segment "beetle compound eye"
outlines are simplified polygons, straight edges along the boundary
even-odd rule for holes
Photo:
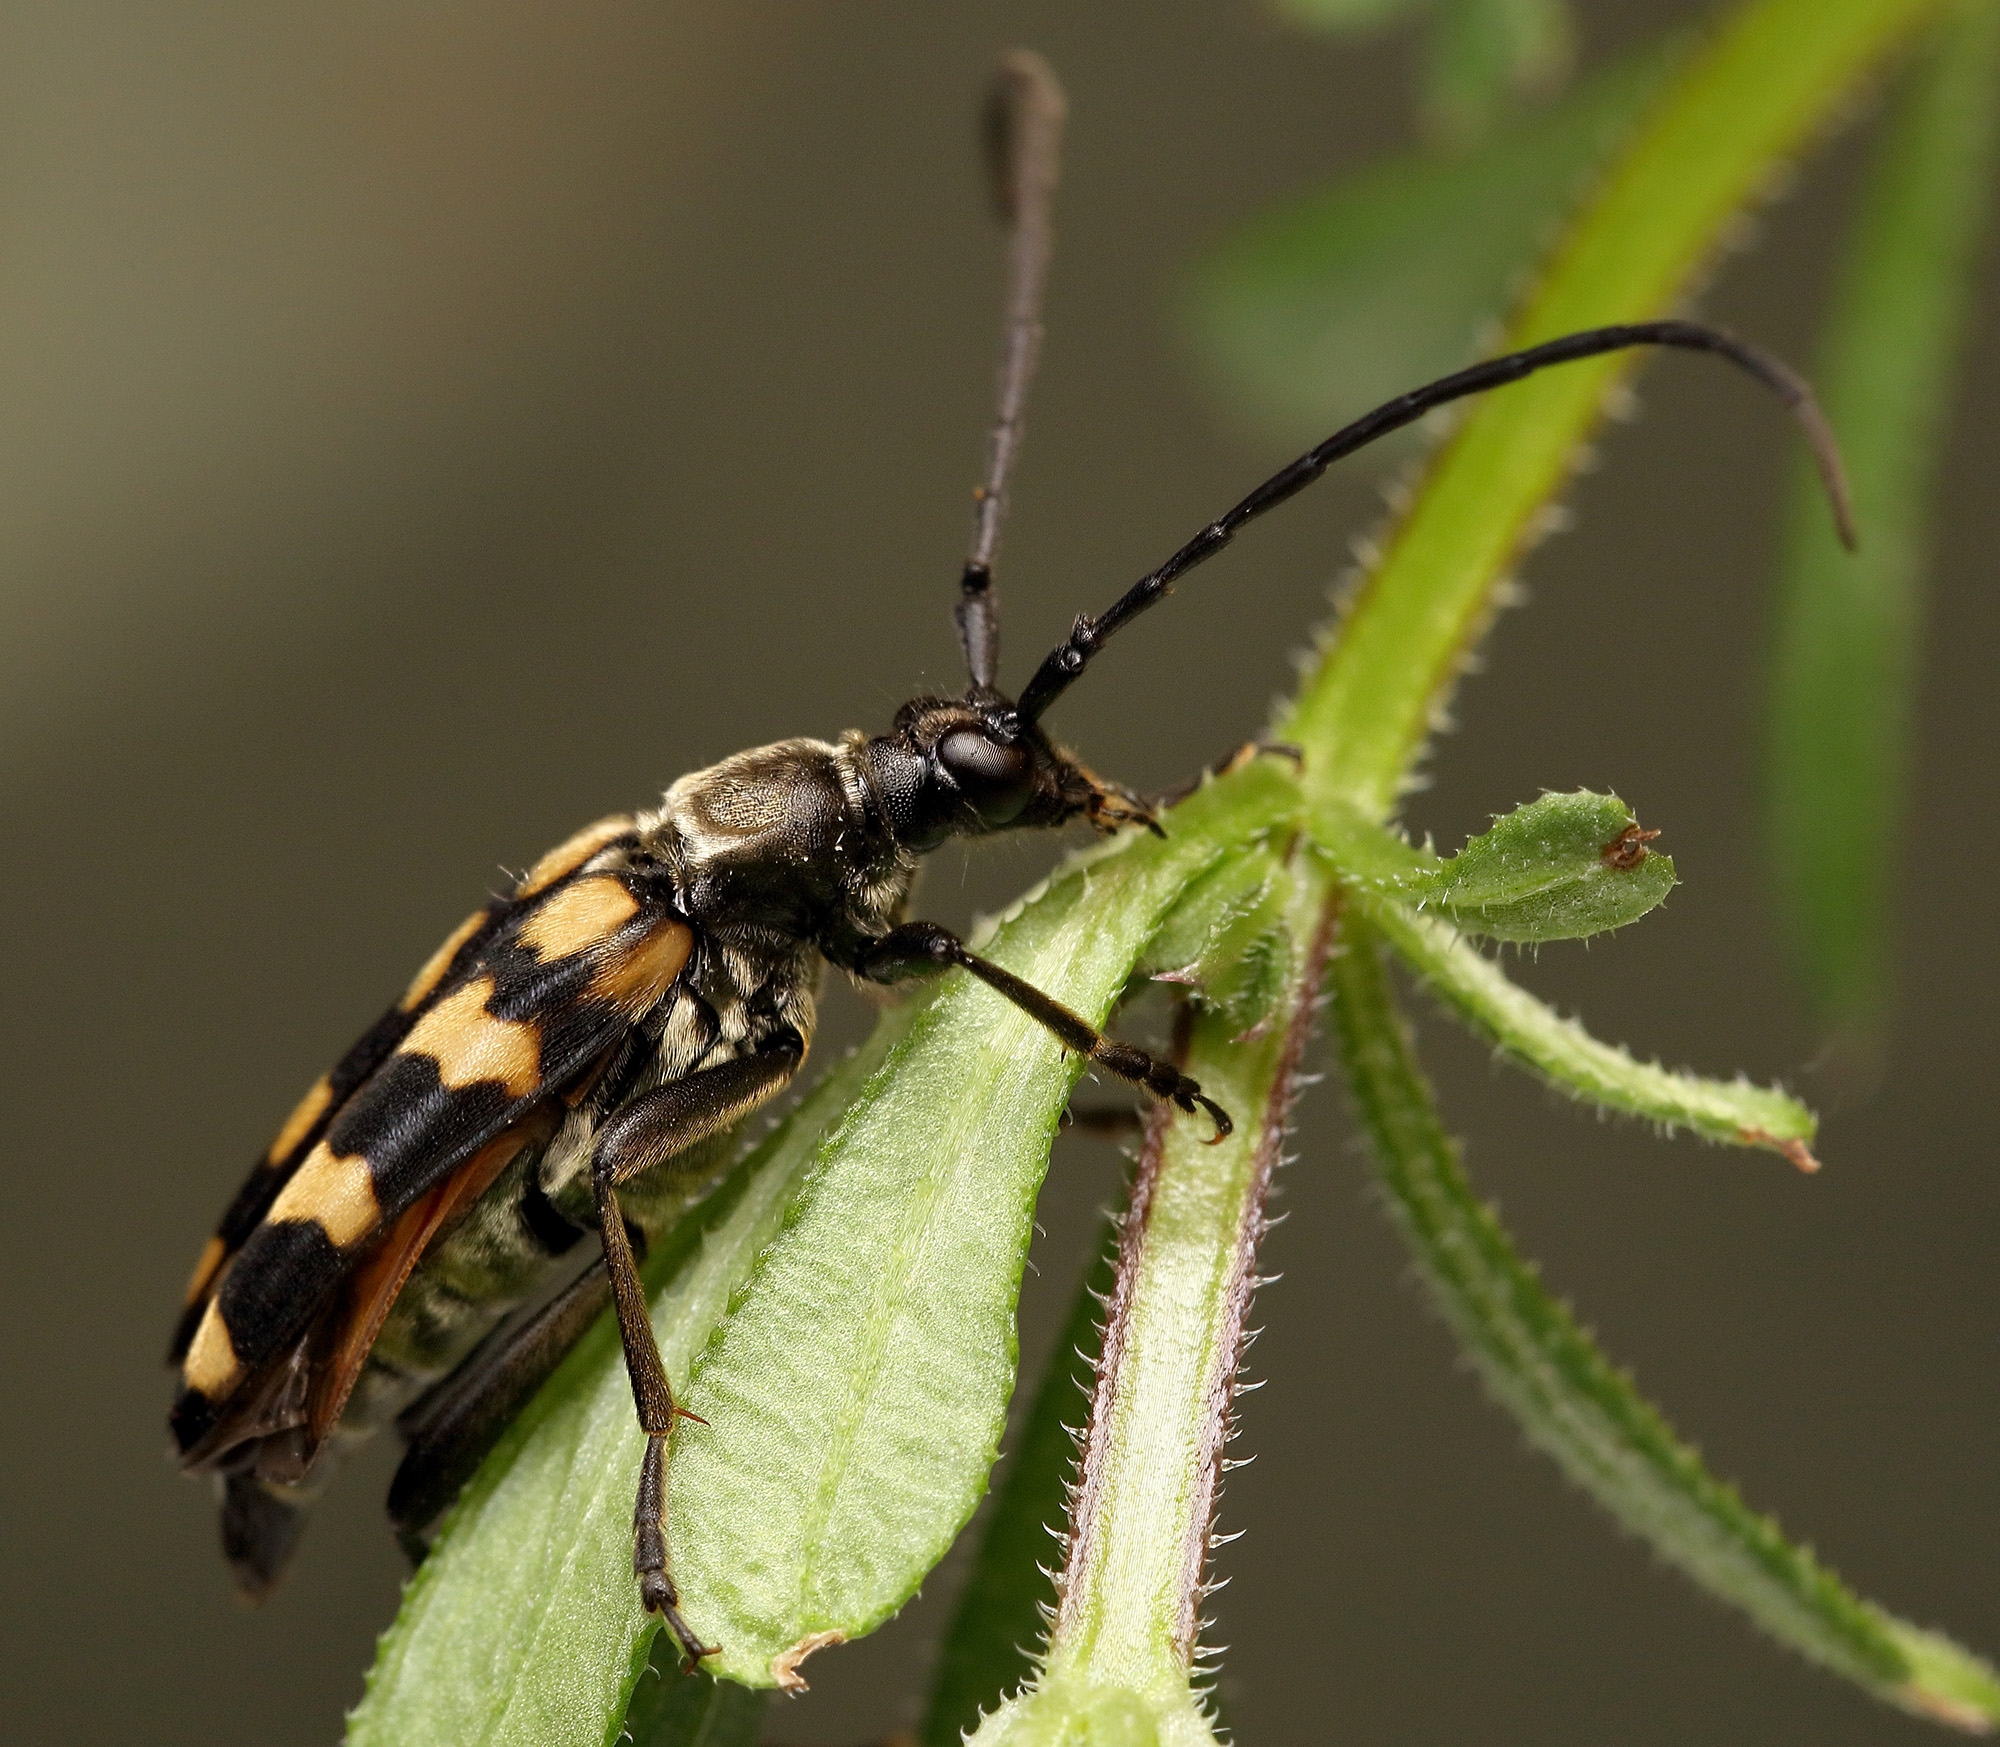
[[[938,759],[961,795],[987,825],[1001,825],[1013,820],[1026,806],[1035,788],[1035,765],[1032,753],[1025,745],[1000,743],[975,730],[961,729],[948,734],[938,746]]]

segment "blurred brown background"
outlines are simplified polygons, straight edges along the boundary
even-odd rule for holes
[[[232,1601],[206,1496],[163,1462],[161,1346],[201,1237],[279,1116],[491,880],[575,826],[739,745],[881,723],[911,689],[960,683],[947,611],[984,437],[998,285],[969,135],[974,99],[996,50],[1025,41],[1053,57],[1074,103],[1049,343],[1005,563],[1008,675],[1284,457],[1235,434],[1194,389],[1167,312],[1194,253],[1258,206],[1410,137],[1408,45],[1340,49],[1280,30],[1246,0],[1139,5],[348,5],[73,3],[0,16],[0,686],[14,908],[8,1000],[5,1688],[10,1741],[330,1742],[395,1601],[401,1562],[378,1515],[386,1461],[347,1476],[312,1526],[290,1587],[261,1613]],[[2000,1651],[2000,1278],[1990,1105],[2000,804],[1995,748],[1992,430],[2000,384],[1989,294],[1960,409],[1930,646],[1900,1028],[1881,1095],[1829,1111],[1822,1177],[1591,1121],[1433,1024],[1430,1057],[1475,1172],[1565,1293],[1720,1468],[1883,1603]],[[1223,1710],[1244,1742],[1914,1742],[1927,1733],[1775,1650],[1618,1537],[1483,1402],[1408,1282],[1330,1084],[1310,1101],[1288,1175],[1243,1450],[1226,1499]],[[1505,618],[1410,816],[1450,842],[1543,787],[1615,786],[1668,835],[1685,883],[1665,912],[1613,941],[1520,967],[1534,987],[1665,1060],[1785,1078],[1820,1098],[1812,1034],[1777,954],[1757,860],[1751,746],[1775,499],[1790,436],[1762,398],[1700,364],[1667,363],[1576,496],[1580,528],[1533,558],[1531,609]],[[1064,707],[1059,728],[1102,770],[1160,787],[1257,725],[1375,497],[1365,467],[1283,512],[1124,641]],[[1858,154],[1853,138],[1818,161],[1705,307],[1796,358],[1806,356]],[[878,1639],[814,1662],[814,1693],[773,1711],[783,1740],[853,1742],[907,1721],[953,1588],[950,1564]],[[1040,1354],[1117,1161],[1071,1141],[1057,1154],[1023,1340]],[[1047,851],[1006,844],[932,868],[925,907],[955,921],[1020,889]],[[1694,8],[1592,0],[1583,13],[1590,57]]]

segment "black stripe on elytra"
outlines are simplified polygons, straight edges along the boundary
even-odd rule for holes
[[[490,975],[495,985],[484,1010],[509,1022],[542,1022],[550,1011],[577,1002],[608,955],[596,949],[545,962],[511,936],[496,942],[479,969],[482,975]]]
[[[288,1153],[276,1161],[259,1160],[218,1223],[217,1234],[229,1249],[239,1248],[259,1223],[300,1163],[327,1132],[354,1091],[384,1062],[416,1023],[492,939],[495,931],[520,906],[511,900],[497,900],[486,910],[484,923],[461,945],[448,968],[425,998],[408,1011],[392,1004],[341,1058],[328,1075],[329,1094],[325,1110]]]
[[[544,1095],[557,1093],[616,1041],[629,1024],[627,1016],[607,1003],[574,999],[574,990],[589,977],[590,964],[565,961],[542,987],[551,1004],[523,1017],[538,1022],[539,1081],[524,1097],[515,1098],[497,1081],[478,1081],[454,1089],[442,1085],[435,1060],[422,1052],[394,1055],[350,1102],[329,1134],[328,1144],[338,1155],[365,1157],[384,1221],[393,1219]],[[486,1009],[502,1019],[496,995]],[[561,990],[571,994],[567,1001],[555,998]]]
[[[337,1156],[365,1158],[384,1222],[395,1218],[413,1201],[503,1127],[527,1100],[516,1098],[498,1081],[481,1081],[452,1089],[441,1083],[437,1061],[425,1053],[401,1053],[393,1056],[349,1103],[328,1137],[328,1145]],[[529,1100],[540,1093],[539,1085],[528,1094]]]
[[[549,1009],[578,998],[598,971],[640,949],[650,935],[666,924],[688,925],[673,908],[642,890],[634,893],[640,908],[612,931],[563,956],[548,961],[520,938],[546,897],[542,894],[525,906],[496,937],[480,968],[494,978],[495,988],[486,1009],[498,1017],[516,1020],[543,1020]],[[635,883],[628,879],[620,881],[630,893]]]
[[[538,1024],[540,1083],[523,1098],[513,1098],[499,1082],[478,1082],[455,1089],[442,1085],[435,1060],[422,1053],[392,1054],[339,1108],[324,1137],[337,1157],[365,1157],[385,1225],[501,1131],[546,1091],[556,1091],[595,1060],[631,1024],[628,1015],[606,1002],[579,998],[604,957],[590,952],[546,964],[512,941],[489,938],[479,970],[495,977],[496,990],[486,1007],[496,1018]],[[339,1254],[316,1222],[261,1223],[247,1235],[225,1280],[224,1302],[245,1305],[253,1321],[242,1330],[225,1310],[225,1321],[243,1364],[253,1366],[303,1329],[353,1258]],[[612,937],[630,946],[667,918],[642,913]],[[443,979],[419,1014],[466,979]],[[282,1319],[262,1307],[290,1306]],[[361,1058],[359,1045],[341,1066]]]
[[[214,1428],[219,1418],[220,1405],[195,1390],[183,1389],[178,1393],[169,1414],[169,1428],[177,1449],[183,1455],[194,1449]]]
[[[216,1306],[241,1369],[252,1370],[289,1348],[311,1320],[324,1297],[341,1278],[348,1262],[316,1220],[267,1222],[253,1233],[217,1294]]]
[[[483,921],[460,946],[427,995],[408,1011],[393,1003],[345,1053],[327,1076],[329,1091],[326,1109],[287,1154],[273,1162],[260,1158],[219,1221],[216,1233],[230,1249],[238,1248],[260,1222],[292,1173],[338,1118],[347,1099],[384,1062],[415,1024],[443,995],[466,981],[466,974],[484,954],[498,932],[580,876],[581,867],[554,882],[531,901],[496,895],[486,906]],[[606,850],[636,842],[636,831],[605,844]]]

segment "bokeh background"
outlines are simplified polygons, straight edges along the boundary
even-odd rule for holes
[[[984,440],[998,283],[969,120],[992,55],[1025,42],[1053,57],[1074,104],[1049,339],[1004,569],[1009,675],[1285,456],[1223,417],[1175,342],[1173,300],[1196,256],[1257,208],[1410,139],[1410,45],[1338,46],[1283,30],[1247,0],[1125,4],[352,4],[332,9],[76,1],[0,11],[0,714],[12,911],[5,1010],[4,1679],[10,1741],[332,1742],[402,1577],[378,1508],[389,1452],[334,1490],[281,1597],[254,1613],[231,1598],[207,1497],[163,1461],[161,1348],[193,1253],[277,1118],[492,879],[576,826],[742,744],[881,723],[913,688],[959,684],[948,607]],[[1408,815],[1449,843],[1543,787],[1615,786],[1667,835],[1685,884],[1643,927],[1521,966],[1537,990],[1665,1060],[1784,1079],[1829,1104],[1822,1176],[1588,1119],[1431,1023],[1428,1054],[1473,1169],[1558,1285],[1721,1470],[1885,1604],[2000,1649],[2000,1206],[1992,1112],[2000,764],[1994,757],[1996,298],[1987,292],[1956,418],[1923,697],[1898,1025],[1879,1094],[1842,1101],[1782,961],[1758,859],[1753,744],[1785,426],[1763,399],[1697,363],[1659,366],[1575,496],[1578,530],[1538,551]],[[1897,1743],[1927,1733],[1763,1642],[1610,1530],[1482,1399],[1416,1295],[1330,1084],[1309,1100],[1288,1174],[1242,1449],[1225,1501],[1222,1708],[1243,1741]],[[1258,725],[1354,536],[1380,513],[1361,467],[1268,522],[1125,640],[1063,708],[1061,729],[1098,769],[1162,787]],[[1769,212],[1704,308],[1795,357],[1808,356],[1867,118]],[[812,1664],[813,1693],[773,1710],[774,1739],[851,1743],[909,1723],[955,1581],[949,1562],[890,1629]],[[1120,1169],[1107,1149],[1062,1144],[1022,1317],[1030,1363],[1045,1349]],[[924,907],[955,923],[1019,890],[1052,851],[1004,842],[933,866]],[[1594,0],[1582,10],[1587,62],[1695,7]]]

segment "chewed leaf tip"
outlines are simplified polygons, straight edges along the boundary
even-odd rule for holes
[[[772,1658],[770,1672],[774,1682],[782,1690],[793,1693],[802,1693],[808,1690],[808,1683],[798,1671],[804,1660],[820,1650],[846,1643],[846,1634],[838,1630],[827,1630],[806,1635]]]
[[[1776,1152],[1793,1164],[1801,1173],[1809,1175],[1817,1174],[1823,1167],[1804,1139],[1796,1137],[1781,1138],[1763,1129],[1747,1128],[1740,1133],[1743,1144]]]
[[[1652,852],[1645,846],[1662,835],[1659,829],[1642,829],[1635,819],[1600,849],[1599,858],[1603,865],[1615,871],[1632,871],[1646,861]]]

